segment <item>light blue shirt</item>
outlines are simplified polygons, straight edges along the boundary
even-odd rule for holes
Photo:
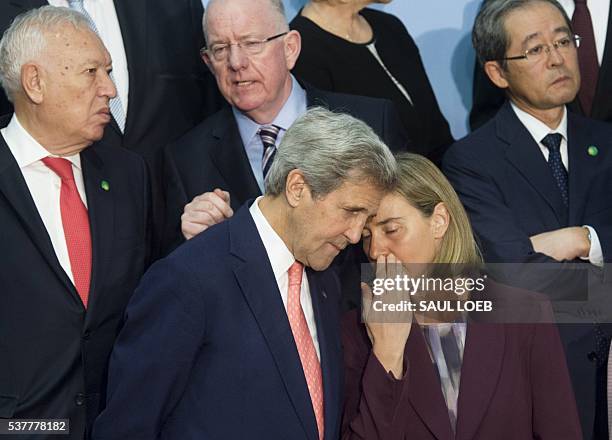
[[[263,151],[264,147],[258,132],[260,125],[234,107],[232,107],[233,114],[237,123],[240,136],[248,158],[254,176],[262,193],[264,193],[264,186],[262,166]],[[306,112],[307,108],[306,91],[300,86],[295,77],[292,76],[292,89],[288,98],[279,113],[270,124],[280,128],[276,141],[277,148],[286,131],[300,115]]]

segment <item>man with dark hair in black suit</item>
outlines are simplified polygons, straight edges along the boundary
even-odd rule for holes
[[[577,278],[562,272],[570,267],[582,266],[609,281],[609,267],[603,265],[612,261],[612,203],[609,195],[612,189],[612,126],[568,111],[566,106],[575,99],[581,83],[578,56],[579,37],[573,33],[570,21],[561,5],[554,0],[488,0],[478,14],[472,35],[473,43],[485,73],[494,84],[505,92],[507,100],[493,119],[451,147],[443,158],[443,169],[465,205],[487,263],[548,263],[554,274],[574,282]],[[609,343],[605,326],[587,324],[572,326],[560,326],[585,438],[607,438],[606,389],[606,368]],[[577,290],[558,282],[563,278],[550,277],[542,282],[556,286],[557,293],[584,293],[586,285]],[[513,279],[526,278],[523,270]]]
[[[582,96],[586,91],[587,102],[581,101],[578,97],[568,104],[569,110],[603,121],[612,122],[612,54],[612,32],[607,31],[612,28],[612,5],[609,0],[594,0],[588,1],[560,0],[560,3],[572,20],[574,31],[582,37],[581,46],[579,50],[583,59],[580,66],[583,77]],[[470,126],[472,131],[481,126],[494,116],[505,101],[505,96],[502,90],[497,87],[492,83],[476,61],[473,83],[473,102],[470,114]],[[589,79],[585,79],[585,73],[589,74]],[[591,100],[590,108],[586,108]]]

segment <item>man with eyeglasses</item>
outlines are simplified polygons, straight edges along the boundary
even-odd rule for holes
[[[583,45],[579,53],[579,63],[583,81],[578,95],[568,106],[569,110],[595,119],[612,122],[612,71],[609,67],[612,63],[612,5],[611,0],[557,0],[571,19],[574,32],[581,36]],[[474,72],[472,97],[473,101],[469,119],[471,129],[474,130],[481,126],[494,116],[505,100],[504,93],[492,83],[482,69],[478,68],[477,60]]]
[[[443,159],[443,170],[457,191],[468,212],[473,227],[479,238],[485,260],[489,263],[550,263],[559,270],[568,269],[570,263],[596,271],[609,281],[610,272],[603,264],[612,260],[612,126],[567,111],[567,104],[574,100],[581,83],[578,59],[580,37],[574,34],[566,13],[556,0],[491,0],[486,2],[476,18],[472,38],[478,58],[490,80],[506,94],[507,100],[493,119],[451,147]],[[561,328],[585,438],[607,438],[605,382],[608,338],[601,326],[587,325]]]
[[[265,177],[274,159],[275,149],[295,119],[314,104],[346,112],[364,121],[394,150],[406,149],[408,142],[395,109],[390,101],[324,92],[300,83],[290,73],[300,52],[301,43],[299,32],[289,30],[281,0],[212,0],[206,9],[203,23],[206,45],[201,52],[203,59],[216,78],[219,89],[229,105],[194,128],[182,138],[165,148],[164,161],[164,181],[166,208],[163,247],[167,253],[185,240],[232,216],[234,211],[245,202],[265,192]]]

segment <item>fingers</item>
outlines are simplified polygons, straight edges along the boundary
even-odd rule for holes
[[[216,188],[213,192],[229,205],[230,203],[230,196],[229,192],[221,190],[222,189]]]
[[[197,196],[189,203],[185,206],[184,211],[181,217],[181,229],[186,239],[189,239],[213,225],[221,222],[233,215],[233,211],[229,204],[230,196],[228,192],[216,188],[215,191],[202,194]]]
[[[195,197],[192,202],[195,209],[207,212],[208,213],[219,222],[231,217],[233,215],[233,211],[230,206],[230,196],[228,192],[217,189],[212,192],[207,192]]]
[[[362,321],[367,324],[368,318],[370,312],[373,299],[373,295],[372,291],[367,283],[361,282],[362,304]]]

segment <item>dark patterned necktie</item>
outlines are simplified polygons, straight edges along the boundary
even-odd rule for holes
[[[580,46],[578,49],[578,57],[581,76],[581,85],[578,96],[582,108],[585,115],[590,116],[593,102],[596,91],[598,79],[599,67],[593,27],[591,16],[586,4],[586,0],[574,0],[575,8],[572,18],[572,25],[573,31],[581,37]]]
[[[263,146],[262,169],[264,182],[264,186],[275,155],[276,150],[276,146],[275,144],[280,128],[274,125],[265,125],[260,127],[258,134],[262,140]]]
[[[541,143],[549,149],[549,155],[548,162],[557,186],[558,186],[565,206],[568,207],[568,176],[567,171],[562,161],[560,150],[562,135],[558,133],[550,133],[542,139]]]

